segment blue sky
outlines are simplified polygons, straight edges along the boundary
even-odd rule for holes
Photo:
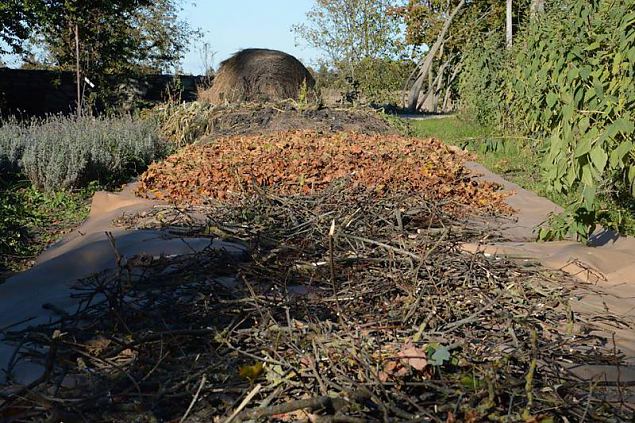
[[[203,44],[208,42],[210,51],[216,53],[213,63],[214,67],[238,50],[244,48],[255,47],[277,49],[290,53],[308,65],[314,63],[321,52],[313,48],[295,45],[295,34],[291,32],[291,26],[305,21],[305,13],[314,5],[314,0],[238,0],[234,1],[218,0],[184,0],[181,16],[194,28],[200,28],[204,33],[204,38],[199,42],[193,42],[182,64],[184,73],[199,74],[204,73]],[[18,66],[20,62],[18,57],[7,55],[1,58],[11,66]]]
[[[193,27],[201,28],[205,33],[204,39],[192,45],[183,63],[183,69],[186,73],[201,74],[204,69],[204,60],[202,59],[203,43],[207,42],[211,51],[216,53],[214,60],[215,67],[239,49],[253,47],[276,49],[291,53],[306,64],[312,64],[320,54],[318,50],[304,46],[296,46],[295,34],[291,32],[291,26],[305,21],[305,13],[313,6],[314,0],[239,0],[235,1],[217,0],[197,0],[195,4],[190,0],[185,1],[182,16]]]

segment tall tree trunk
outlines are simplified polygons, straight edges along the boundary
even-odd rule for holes
[[[446,85],[446,89],[442,106],[442,112],[447,112],[448,110],[447,106],[448,104],[451,93],[451,89],[452,85],[459,73],[462,67],[462,62],[460,61],[454,68],[453,72],[449,77]]]
[[[512,46],[513,30],[512,26],[513,22],[512,15],[512,0],[507,0],[506,3],[506,44],[507,48],[511,48]]]
[[[434,90],[433,103],[432,109],[433,113],[437,113],[438,109],[439,94],[440,94],[443,82],[445,71],[450,61],[448,60],[440,67],[439,72],[438,78],[436,82],[436,85]]]
[[[436,94],[436,88],[440,83],[442,79],[444,70],[447,66],[451,59],[448,59],[447,61],[439,66],[438,74],[434,80],[430,80],[428,90],[426,94],[418,101],[417,106],[417,110],[421,110],[424,105],[428,99]],[[432,75],[432,71],[428,74]]]
[[[408,110],[412,112],[416,111],[419,96],[423,83],[427,77],[432,65],[435,55],[445,41],[445,37],[453,20],[462,7],[465,5],[465,0],[461,0],[447,19],[435,42],[426,54],[425,59],[418,67],[419,71],[417,78],[410,90],[408,97],[408,101],[407,106]]]

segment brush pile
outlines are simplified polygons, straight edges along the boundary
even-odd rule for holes
[[[356,132],[364,134],[395,134],[399,130],[406,130],[407,124],[397,119],[390,119],[387,115],[369,108],[323,108],[314,103],[301,104],[292,100],[274,102],[215,105],[204,102],[196,102],[179,104],[173,103],[162,104],[146,112],[146,116],[159,121],[161,138],[168,140],[171,145],[178,148],[191,143],[203,137],[212,140],[222,136],[256,134],[268,132],[295,130],[311,130],[330,133],[342,131]]]
[[[212,250],[183,257],[128,257],[117,271],[99,274],[78,283],[77,294],[84,302],[75,315],[64,315],[55,324],[11,334],[31,358],[47,364],[43,377],[29,387],[0,399],[0,420],[183,422],[292,421],[329,422],[399,421],[459,422],[496,421],[550,422],[557,421],[624,421],[633,411],[602,383],[577,379],[568,369],[579,364],[619,364],[622,358],[593,331],[598,318],[619,322],[619,317],[572,315],[568,302],[572,282],[560,273],[546,272],[538,266],[462,252],[461,242],[479,240],[494,234],[444,211],[444,203],[413,191],[379,193],[356,182],[354,175],[307,194],[280,196],[275,189],[245,196],[237,202],[186,207],[162,206],[144,215],[123,217],[118,223],[139,228],[156,226],[185,235],[217,237],[247,245],[249,260]],[[629,388],[619,387],[620,396]]]
[[[213,143],[188,146],[160,163],[153,164],[141,177],[137,193],[143,197],[163,199],[176,203],[201,204],[211,199],[231,201],[264,187],[282,195],[323,191],[332,181],[349,176],[354,186],[363,186],[382,194],[402,191],[423,193],[428,200],[442,201],[445,209],[461,213],[467,209],[488,212],[510,212],[504,201],[508,193],[500,192],[497,185],[485,182],[477,182],[464,166],[468,154],[433,139],[421,139],[391,135],[364,135],[353,133],[321,134],[311,131],[294,131],[259,135],[222,138]]]

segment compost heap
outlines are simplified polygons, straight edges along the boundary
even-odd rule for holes
[[[183,146],[204,138],[210,140],[223,136],[238,135],[252,135],[273,132],[296,130],[312,130],[318,132],[356,132],[369,135],[376,134],[398,134],[394,122],[389,122],[386,115],[369,108],[324,108],[315,104],[303,106],[294,101],[284,101],[272,103],[251,103],[215,105],[199,101],[180,104],[169,103],[158,106],[146,112],[161,123],[161,136],[177,147]],[[407,127],[402,123],[401,127]]]
[[[486,212],[510,212],[503,199],[509,194],[498,191],[498,185],[485,182],[477,182],[463,164],[469,155],[459,149],[447,146],[438,140],[413,138],[394,135],[363,135],[355,133],[322,134],[311,131],[292,131],[249,136],[237,136],[217,139],[213,143],[190,145],[162,162],[153,164],[141,177],[137,193],[145,197],[163,199],[176,203],[200,204],[208,199],[233,200],[246,193],[266,188],[281,195],[321,191],[339,178],[350,178],[353,184],[368,187],[380,194],[408,191],[423,193],[427,199],[443,201],[444,209],[458,213],[479,210]]]
[[[489,233],[443,211],[441,204],[413,191],[383,194],[345,179],[318,192],[285,196],[263,193],[244,197],[236,202],[182,207],[164,205],[139,215],[123,216],[118,223],[133,228],[158,226],[169,232],[239,241],[248,246],[250,259],[246,262],[213,249],[180,257],[127,257],[118,269],[91,276],[77,283],[77,299],[82,302],[76,313],[62,315],[59,322],[13,333],[6,331],[31,357],[48,364],[41,379],[0,399],[0,417],[22,421],[162,421],[213,422],[265,420],[326,422],[407,421],[457,422],[498,421],[548,422],[564,416],[569,421],[624,421],[633,413],[623,399],[629,388],[580,379],[568,369],[580,364],[617,365],[623,358],[595,331],[597,322],[620,324],[619,316],[572,315],[568,303],[574,283],[564,275],[530,264],[462,252],[462,242],[483,240]],[[96,294],[107,299],[95,302]]]
[[[299,60],[288,54],[277,50],[261,49],[245,49],[238,52],[228,59],[222,62],[210,88],[199,92],[199,98],[215,104],[236,103],[254,101],[269,101],[291,99],[298,99],[304,89],[304,96],[315,86],[315,81],[310,73]]]

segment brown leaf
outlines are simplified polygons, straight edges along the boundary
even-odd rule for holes
[[[428,365],[426,352],[423,350],[418,348],[412,344],[408,343],[403,346],[401,350],[397,355],[402,358],[402,362],[406,363],[415,369],[420,371],[424,369]]]

